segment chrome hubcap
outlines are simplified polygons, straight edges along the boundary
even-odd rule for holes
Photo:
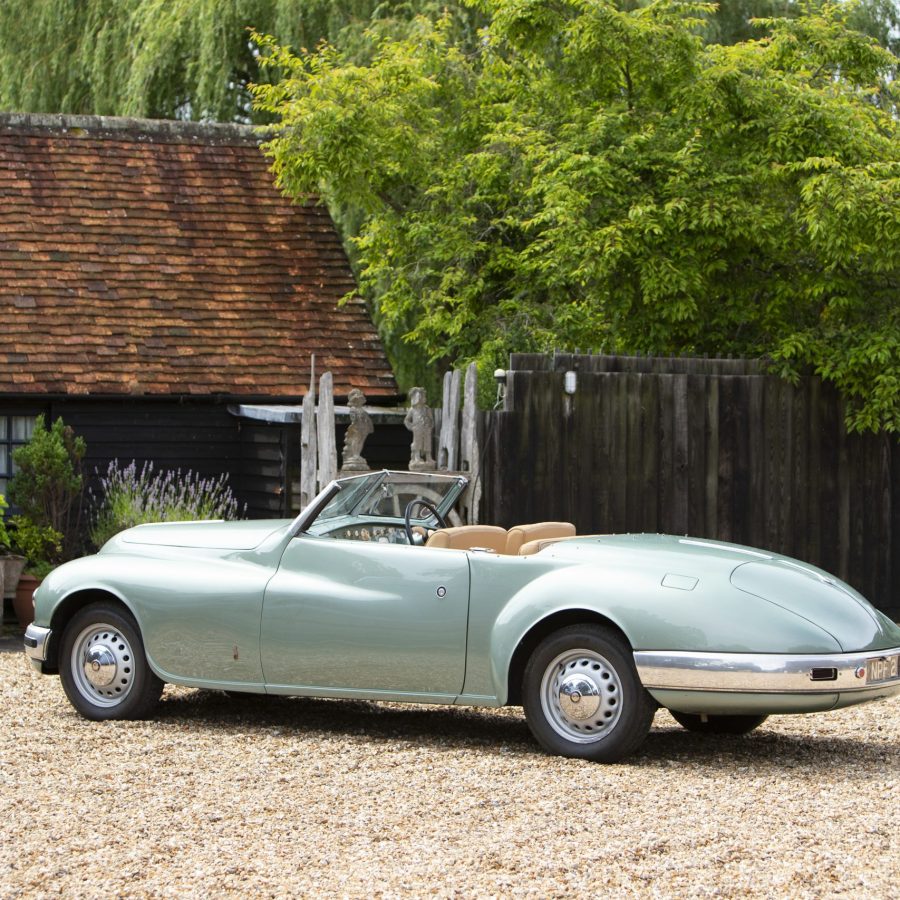
[[[559,704],[562,711],[568,718],[581,721],[589,719],[597,713],[602,701],[600,689],[596,683],[589,678],[577,674],[565,677],[562,681],[559,688]]]
[[[95,705],[106,707],[113,707],[123,702],[132,689],[135,669],[132,649],[127,639],[117,630],[110,625],[96,624],[86,627],[77,637],[72,647],[71,668],[78,691]]]
[[[107,646],[98,643],[90,647],[85,655],[84,672],[87,679],[92,685],[98,688],[107,686],[115,680],[117,666],[114,654]]]
[[[622,714],[622,684],[617,672],[605,657],[593,650],[575,649],[561,654],[551,662],[545,671],[541,686],[541,705],[547,720],[554,730],[566,739],[579,743],[592,743],[602,740],[612,729]]]

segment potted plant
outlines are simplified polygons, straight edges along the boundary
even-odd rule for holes
[[[12,552],[11,546],[12,542],[6,525],[5,512],[8,507],[4,495],[0,494],[0,602],[9,599],[14,599],[19,580],[26,562],[25,557]]]
[[[14,603],[20,624],[25,627],[33,618],[32,594],[35,588],[54,566],[77,555],[83,481],[81,464],[86,448],[85,442],[58,418],[48,429],[42,416],[37,418],[33,433],[28,443],[12,452],[16,471],[9,484],[9,498],[21,511],[9,520],[9,541],[26,559],[24,573],[19,579]]]
[[[10,530],[12,534],[12,543],[23,553],[24,571],[19,578],[13,600],[13,604],[20,626],[24,628],[33,621],[33,607],[32,596],[34,591],[48,573],[58,564],[62,548],[62,535],[49,526],[39,526],[24,516],[13,516],[10,521]]]

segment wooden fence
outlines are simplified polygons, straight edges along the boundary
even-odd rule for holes
[[[848,581],[884,611],[900,620],[900,561],[900,504],[900,445],[894,437],[846,434],[843,402],[829,385],[814,377],[803,378],[796,387],[767,373],[755,361],[559,355],[551,357],[515,354],[508,373],[505,409],[486,415],[484,423],[484,519],[509,527],[518,522],[561,519],[574,521],[580,533],[663,532],[734,541],[781,552],[821,566]],[[565,372],[575,372],[574,393],[565,392]]]

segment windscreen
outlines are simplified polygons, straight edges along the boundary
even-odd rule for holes
[[[411,472],[379,472],[364,476],[349,478],[340,482],[341,490],[335,495],[318,515],[316,521],[348,516],[402,518],[408,503],[415,499],[426,499],[442,512],[449,510],[466,485],[466,478]],[[427,519],[431,515],[420,509],[415,509],[413,519]]]

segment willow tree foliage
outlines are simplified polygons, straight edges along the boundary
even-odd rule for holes
[[[897,58],[846,23],[846,9],[833,4],[765,24],[769,37],[728,46],[702,44],[708,6],[662,0],[626,11],[605,0],[482,0],[489,23],[475,47],[461,47],[448,20],[417,19],[415,32],[398,41],[370,36],[375,45],[368,65],[350,64],[333,46],[297,56],[258,35],[267,62],[284,74],[280,82],[256,88],[256,104],[280,122],[268,146],[280,184],[290,193],[318,192],[332,207],[357,210],[362,225],[355,240],[362,290],[376,301],[387,328],[436,358],[477,359],[490,366],[508,351],[588,346],[618,352],[737,354],[771,358],[787,376],[813,369],[836,384],[850,402],[849,421],[854,428],[900,430],[900,136],[886,78]]]
[[[415,15],[450,11],[458,45],[472,45],[484,20],[475,6],[466,0],[0,0],[0,109],[28,112],[53,112],[245,121],[253,116],[247,85],[267,78],[259,69],[256,49],[248,39],[248,28],[275,35],[283,46],[315,48],[323,38],[340,47],[345,59],[360,62],[372,48],[363,33],[374,24],[382,35],[400,35]],[[721,0],[701,31],[706,42],[730,43],[764,34],[758,17],[794,16],[804,0]],[[897,0],[852,0],[851,23],[882,41],[900,46],[900,8]],[[622,10],[647,5],[650,0],[618,0]]]
[[[730,44],[761,37],[768,32],[763,21],[768,18],[794,18],[810,6],[808,0],[721,0],[702,31],[705,40],[711,43]],[[900,7],[895,0],[845,0],[847,21],[853,28],[875,38],[884,46],[896,53],[900,46]]]
[[[1,0],[0,5],[0,109],[27,112],[51,112],[241,121],[253,117],[247,85],[260,79],[256,49],[249,39],[248,28],[279,34],[281,41],[298,48],[316,46],[321,39],[338,40],[349,54],[366,49],[360,35],[373,22],[387,31],[399,29],[416,14],[440,8],[436,0],[405,2],[398,0]],[[459,8],[456,16],[474,32],[475,13]]]

